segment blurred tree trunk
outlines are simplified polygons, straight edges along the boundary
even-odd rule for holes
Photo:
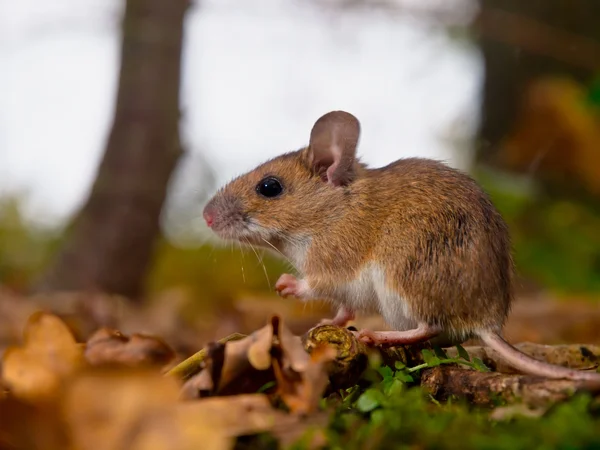
[[[151,261],[155,241],[159,234],[159,220],[171,174],[182,152],[179,137],[179,107],[180,73],[184,17],[190,0],[127,0],[123,26],[119,84],[113,123],[96,179],[86,202],[71,226],[69,236],[54,262],[37,287],[38,291],[67,290],[88,290],[120,294],[135,298],[141,294],[144,278]]]
[[[600,42],[600,0],[480,0],[480,13],[475,23],[483,56],[484,70],[480,127],[478,132],[477,161],[493,165],[501,165],[497,157],[503,140],[514,128],[524,91],[532,80],[543,75],[566,75],[579,82],[588,82],[600,66],[600,54],[598,50]]]

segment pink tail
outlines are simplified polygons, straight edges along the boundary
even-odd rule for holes
[[[487,346],[498,352],[501,358],[512,367],[526,374],[556,379],[564,379],[600,382],[600,373],[582,371],[551,364],[537,360],[531,357],[514,347],[497,334],[493,332],[485,331],[478,335]]]

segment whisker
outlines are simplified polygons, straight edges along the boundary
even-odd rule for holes
[[[245,239],[246,243],[248,244],[255,254],[257,258],[263,269],[264,274],[269,288],[271,287],[270,279],[269,279],[265,264],[264,263],[263,259],[260,257],[258,253],[254,247],[246,237]]]
[[[267,240],[265,238],[261,237],[261,239],[273,249],[280,255],[281,255],[284,260],[288,266],[288,269],[292,270],[294,269],[294,265],[293,264],[285,254],[284,254],[272,244]]]
[[[241,256],[241,261],[240,259],[242,273],[243,283],[246,284],[245,272],[244,267],[244,253],[240,242],[238,240],[238,246],[240,250]]]

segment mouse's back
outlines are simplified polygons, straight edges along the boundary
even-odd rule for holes
[[[386,167],[369,171],[368,182],[372,187],[372,196],[375,207],[386,211],[380,227],[375,259],[384,263],[387,288],[398,291],[419,318],[460,334],[479,329],[499,329],[504,324],[512,299],[513,265],[509,235],[507,226],[487,195],[471,177],[440,162],[427,159],[412,158],[398,161]]]

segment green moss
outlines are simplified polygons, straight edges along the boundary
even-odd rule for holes
[[[441,404],[430,397],[419,387],[406,387],[391,389],[386,381],[387,376],[392,370],[388,368],[380,371],[383,379],[357,394],[357,388],[353,388],[351,397],[330,403],[336,405],[334,414],[326,430],[327,448],[349,450],[368,449],[375,450],[398,449],[505,449],[509,450],[530,449],[565,449],[600,448],[600,417],[597,404],[588,395],[579,395],[564,403],[557,405],[539,418],[517,416],[501,421],[491,420],[489,410],[475,408],[463,402],[452,402]],[[291,448],[299,450],[305,447],[302,440]]]

